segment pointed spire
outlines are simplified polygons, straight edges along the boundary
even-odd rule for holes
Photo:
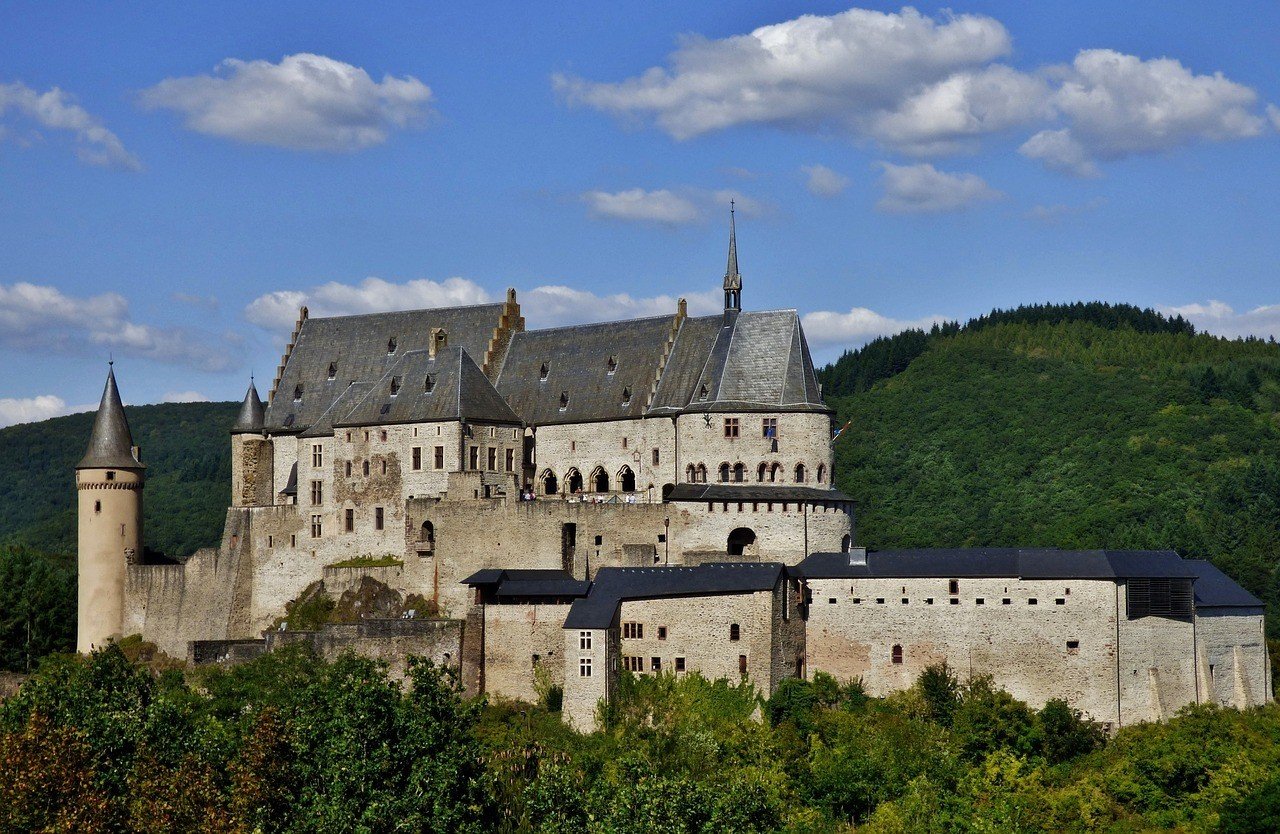
[[[245,433],[257,433],[263,429],[265,414],[265,408],[257,392],[255,383],[252,378],[236,421],[232,428],[232,434]]]
[[[739,311],[741,307],[741,299],[742,279],[739,273],[736,243],[736,231],[734,201],[731,200],[730,234],[727,266],[723,284],[725,295],[725,312]]]
[[[86,453],[76,469],[145,469],[144,465],[135,457],[132,438],[118,390],[111,361],[106,383]]]

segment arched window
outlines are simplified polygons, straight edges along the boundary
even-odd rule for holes
[[[730,630],[729,639],[732,641],[740,641],[740,625],[736,623],[730,624]]]
[[[566,475],[565,479],[568,493],[573,494],[582,493],[584,481],[580,472],[575,468],[571,468]]]
[[[893,664],[903,664],[903,649],[901,645],[895,644],[892,648],[891,658]]]
[[[426,556],[433,555],[435,543],[434,526],[429,520],[422,522],[419,533],[417,552],[421,555]]]
[[[842,537],[841,551],[845,553],[849,553],[851,546],[851,536],[847,534]]]
[[[771,467],[769,474],[769,482],[779,482],[782,480],[783,468],[780,463],[774,462]]]
[[[764,482],[767,470],[767,465],[765,462],[761,462],[758,467],[757,473],[759,482]]]
[[[636,488],[635,476],[630,467],[624,465],[618,474],[619,485],[622,492],[635,492]]]
[[[544,495],[552,496],[558,493],[558,480],[554,472],[548,469],[542,473],[541,479],[543,487],[543,491]]]
[[[691,463],[686,466],[686,481],[690,483],[695,482],[696,474],[696,470],[693,464]]]
[[[818,483],[822,483],[825,482],[826,469],[825,464],[819,464],[817,470],[817,474],[816,478]]]
[[[596,467],[591,476],[591,481],[595,492],[600,493],[605,493],[609,492],[609,478],[603,467]]]
[[[734,529],[728,536],[727,547],[727,552],[729,556],[744,556],[748,548],[755,544],[756,540],[756,535],[752,529],[743,527]]]
[[[741,483],[745,481],[745,465],[741,462],[737,462],[733,468],[733,475],[732,479],[734,482]]]
[[[798,463],[795,468],[794,479],[795,483],[804,483],[806,479],[806,469],[803,463]]]
[[[726,461],[719,466],[719,480],[722,482],[728,482],[730,478],[730,466]]]
[[[705,464],[699,463],[696,468],[696,481],[700,483],[706,483],[707,479],[707,469]]]

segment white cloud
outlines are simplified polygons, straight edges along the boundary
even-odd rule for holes
[[[248,143],[315,151],[353,151],[384,143],[392,131],[422,124],[430,114],[431,90],[412,75],[399,78],[388,75],[376,83],[364,69],[325,56],[301,53],[284,57],[279,63],[225,59],[212,75],[169,78],[141,93],[141,102],[146,108],[175,110],[185,115],[185,125],[193,131]]]
[[[127,151],[120,139],[103,125],[101,121],[75,103],[73,97],[56,87],[40,93],[20,82],[0,84],[0,118],[11,110],[33,122],[38,128],[71,132],[77,139],[76,153],[79,159],[87,164],[129,170],[141,170],[141,164],[137,157]],[[0,124],[0,140],[9,132]]]
[[[1065,129],[1037,133],[1021,149],[1024,154],[1053,168],[1087,176],[1098,173],[1091,160],[1116,160],[1133,155],[1164,152],[1199,141],[1224,141],[1260,135],[1266,122],[1254,112],[1258,95],[1250,88],[1227,79],[1220,73],[1197,76],[1175,59],[1163,58],[1147,60],[1105,49],[1081,50],[1071,65],[1050,70],[1060,83],[1050,103],[1069,123]]]
[[[892,319],[864,307],[853,307],[848,312],[816,311],[802,315],[802,322],[807,340],[814,349],[837,347],[848,348],[856,347],[880,336],[888,336],[911,328],[928,329],[935,324],[947,321],[944,317],[935,315],[913,320]]]
[[[68,413],[67,404],[63,399],[54,395],[40,395],[32,398],[0,398],[0,427],[23,423],[37,422]]]
[[[823,197],[832,197],[837,196],[845,190],[851,181],[847,177],[821,164],[815,164],[808,166],[802,166],[801,170],[807,175],[806,188],[812,194]]]
[[[1037,82],[1000,67],[987,75],[988,64],[1011,53],[1011,38],[999,21],[980,15],[947,15],[938,21],[907,7],[895,14],[854,8],[831,16],[806,15],[718,41],[688,36],[670,57],[668,68],[652,67],[639,76],[615,83],[598,83],[563,75],[553,77],[554,88],[568,101],[627,117],[649,117],[677,140],[743,124],[761,124],[806,131],[835,131],[903,146],[941,146],[974,134],[1007,127],[1035,109],[1027,93]]]
[[[159,327],[132,322],[126,298],[116,293],[85,297],[69,296],[53,287],[20,282],[12,285],[0,285],[0,344],[21,350],[36,352],[46,350],[68,353],[83,353],[86,342],[127,355],[209,371],[220,371],[236,366],[236,357],[231,340],[189,328]]]
[[[581,199],[588,205],[590,214],[594,217],[630,221],[652,222],[667,225],[678,225],[698,220],[700,216],[698,208],[688,199],[666,189],[648,191],[640,188],[634,188],[612,193],[598,190],[584,193]]]
[[[245,308],[246,319],[281,336],[290,333],[296,321],[300,305],[307,305],[311,316],[333,316],[382,311],[457,306],[496,301],[482,286],[468,279],[455,277],[441,282],[419,279],[397,284],[377,278],[368,278],[356,285],[332,282],[303,291],[277,291],[260,296]],[[674,314],[677,306],[677,297],[666,295],[637,297],[624,293],[601,295],[564,286],[548,284],[518,294],[522,312],[531,328]],[[722,300],[719,290],[686,294],[690,315],[710,314],[721,310]]]
[[[167,403],[186,403],[211,402],[210,398],[206,395],[193,390],[186,391],[176,391],[166,392],[163,396],[160,402]]]
[[[1280,130],[1280,108],[1273,104],[1268,104],[1266,110],[1268,116],[1273,126],[1276,130]]]
[[[1210,300],[1205,303],[1195,303],[1179,306],[1158,307],[1159,311],[1167,315],[1181,315],[1195,325],[1198,330],[1228,337],[1258,336],[1263,338],[1272,337],[1280,338],[1280,304],[1258,306],[1247,311],[1237,312],[1230,305],[1218,300]]]
[[[1002,196],[1001,192],[991,188],[981,177],[970,173],[953,174],[940,171],[930,164],[898,165],[881,161],[883,194],[876,206],[878,210],[894,213],[934,213],[958,211],[976,203],[996,199]]]

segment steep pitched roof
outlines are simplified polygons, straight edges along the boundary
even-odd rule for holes
[[[265,415],[265,408],[252,381],[251,382],[232,430],[232,434],[257,432],[262,429]]]
[[[529,424],[555,424],[632,418],[642,416],[672,329],[673,316],[658,317],[520,332],[514,336],[497,383],[498,390]],[[568,395],[562,409],[561,396]],[[617,365],[610,370],[611,358]],[[545,365],[546,379],[541,377]]]
[[[334,426],[389,424],[394,423],[475,420],[513,424],[521,422],[466,351],[460,347],[449,347],[439,351],[433,359],[427,350],[408,351],[385,372],[345,414],[334,419]]]
[[[1246,590],[1211,563],[1205,560],[1187,560],[1187,565],[1196,573],[1196,581],[1193,586],[1196,606],[1207,608],[1263,608],[1263,602]]]
[[[273,397],[267,406],[264,423],[268,431],[302,431],[312,426],[330,409],[351,383],[379,380],[406,352],[427,349],[432,328],[445,328],[451,346],[463,348],[473,356],[483,357],[502,315],[504,304],[491,304],[325,318],[310,318],[303,321]],[[388,350],[391,339],[396,342],[394,351]],[[299,400],[294,397],[295,390],[302,395]]]
[[[113,367],[110,368],[86,452],[76,469],[123,469],[142,470],[146,467],[133,456],[133,442],[115,379]]]
[[[781,563],[710,563],[691,567],[603,568],[599,570],[587,596],[574,602],[564,624],[564,628],[609,628],[616,617],[620,603],[625,600],[650,599],[748,593],[772,590],[786,570]]]

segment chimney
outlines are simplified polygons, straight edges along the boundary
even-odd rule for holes
[[[445,329],[441,328],[432,328],[429,346],[429,357],[432,361],[436,358],[438,351],[447,347],[447,333]]]
[[[848,562],[849,566],[866,566],[867,562],[867,547],[851,547],[848,553]]]

